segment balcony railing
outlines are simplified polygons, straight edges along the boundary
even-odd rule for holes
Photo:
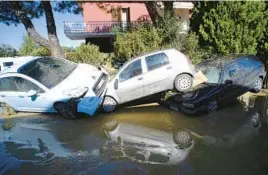
[[[107,21],[97,21],[95,22],[89,21],[81,22],[64,22],[64,31],[67,37],[71,38],[71,40],[73,36],[77,36],[81,35],[91,37],[89,36],[100,35],[106,35],[110,36],[115,34],[117,32],[124,32],[128,30],[132,25],[136,23],[137,22],[127,22]]]

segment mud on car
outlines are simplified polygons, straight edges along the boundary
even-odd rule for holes
[[[231,58],[219,58],[215,60],[211,60],[205,61],[201,63],[196,66],[197,69],[202,71],[207,78],[207,82],[201,84],[195,87],[184,93],[180,97],[180,109],[187,113],[195,113],[199,111],[205,111],[209,113],[218,110],[220,106],[241,95],[249,91],[255,93],[259,92],[262,89],[263,81],[266,75],[264,64],[255,56],[250,55]]]

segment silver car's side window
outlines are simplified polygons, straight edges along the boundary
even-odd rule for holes
[[[14,81],[13,77],[4,77],[6,78],[1,78],[0,81],[0,91],[12,91],[10,92],[14,91],[14,92],[18,91],[18,90],[14,82]]]
[[[141,59],[139,59],[131,63],[120,73],[119,78],[120,82],[127,80],[138,75],[142,74],[142,70]]]
[[[153,54],[155,55],[148,56],[145,58],[148,71],[153,70],[157,68],[161,67],[167,64],[169,64],[169,59],[165,53],[159,53],[157,54]]]

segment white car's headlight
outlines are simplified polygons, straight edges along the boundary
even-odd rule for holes
[[[65,90],[64,89],[63,94],[71,97],[78,97],[84,94],[88,89],[87,87],[77,87],[77,88]]]

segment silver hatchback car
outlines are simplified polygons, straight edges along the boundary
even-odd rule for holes
[[[191,62],[189,58],[185,55],[177,50],[172,48],[173,49],[168,49],[154,52],[140,56],[131,60],[127,62],[120,68],[118,72],[112,80],[108,85],[106,94],[104,98],[102,107],[105,112],[111,112],[115,110],[118,104],[122,104],[145,97],[153,95],[157,93],[162,92],[169,90],[175,89],[182,92],[192,88],[193,80],[196,74],[194,67]]]

